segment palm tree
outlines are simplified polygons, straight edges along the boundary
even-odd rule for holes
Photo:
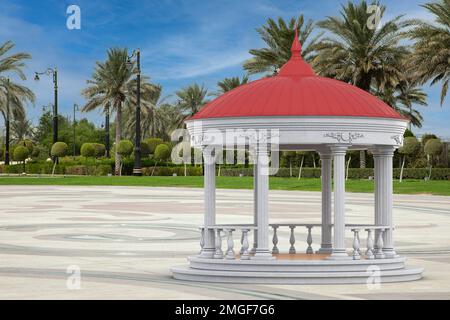
[[[111,104],[112,111],[116,113],[115,126],[115,143],[118,144],[121,139],[122,133],[122,113],[123,105],[129,102],[133,94],[133,76],[137,71],[135,65],[131,68],[127,67],[127,60],[128,56],[127,49],[119,48],[113,48],[108,50],[106,62],[97,62],[95,68],[92,79],[88,80],[88,87],[81,92],[88,100],[81,110],[85,112],[100,108],[104,110],[107,105]],[[120,155],[115,151],[115,173],[117,176],[120,172]]]
[[[414,51],[411,61],[411,65],[416,67],[417,75],[422,84],[430,80],[432,85],[438,82],[442,82],[441,95],[440,100],[442,105],[445,99],[448,89],[450,77],[450,0],[441,0],[436,2],[427,3],[422,6],[432,13],[435,18],[434,23],[429,23],[418,20],[415,21],[415,28],[408,33],[411,39],[416,41],[413,47]]]
[[[34,130],[35,130],[32,124],[32,122],[24,117],[17,117],[12,121],[11,126],[12,140],[16,143],[17,143],[26,139],[31,140],[33,140],[32,139],[34,135]]]
[[[32,58],[30,54],[21,52],[13,54],[9,54],[10,50],[14,48],[14,43],[11,41],[7,41],[0,46],[0,74],[1,78],[0,99],[0,111],[5,121],[11,116],[14,118],[18,119],[25,116],[25,109],[24,105],[28,102],[34,103],[35,97],[32,91],[26,87],[5,79],[3,74],[10,73],[14,73],[19,76],[22,80],[26,80],[26,77],[23,71],[25,64],[24,60]],[[9,94],[9,107],[10,115],[7,114],[7,97]]]
[[[237,77],[226,78],[221,81],[218,82],[217,85],[219,89],[218,91],[211,94],[215,96],[219,96],[229,91],[242,85],[247,84],[249,81],[248,75],[247,77],[246,75],[241,78]]]
[[[271,18],[267,19],[266,24],[261,27],[256,29],[267,46],[266,48],[258,49],[251,49],[249,52],[253,57],[244,62],[243,68],[250,74],[263,73],[276,74],[281,67],[291,58],[291,50],[292,40],[295,34],[295,27],[297,26],[300,41],[303,45],[302,55],[304,59],[308,61],[313,58],[314,50],[313,48],[321,35],[320,34],[308,41],[314,29],[314,24],[311,19],[305,22],[303,14],[296,18],[291,18],[287,23],[282,17],[278,18],[278,23]]]
[[[188,117],[192,116],[200,110],[207,102],[205,98],[207,95],[207,90],[204,86],[200,86],[197,84],[193,84],[176,92],[176,95],[178,98],[177,106],[178,108],[184,116],[183,120]]]
[[[375,94],[386,103],[399,113],[410,120],[409,129],[411,131],[411,124],[421,129],[423,118],[418,110],[413,108],[413,105],[427,106],[427,94],[418,86],[417,82],[411,81],[401,81],[396,87],[387,86],[382,90],[378,90]]]
[[[350,2],[346,5],[342,6],[341,17],[328,17],[316,25],[328,32],[329,36],[321,40],[315,47],[317,54],[313,60],[313,68],[321,75],[338,79],[352,84],[366,91],[374,93],[373,88],[382,90],[388,85],[398,83],[403,77],[403,62],[408,53],[407,47],[399,43],[404,36],[402,32],[409,23],[401,20],[401,15],[377,27],[369,28],[366,23],[371,20],[371,14],[368,10],[368,6],[365,0],[356,5]],[[365,168],[365,152],[363,149],[360,153],[360,166]],[[380,8],[380,17],[384,14],[386,7],[374,2]]]
[[[141,84],[141,132],[144,137],[157,137],[165,139],[168,139],[168,130],[174,125],[167,122],[164,115],[163,108],[166,104],[161,96],[162,92],[162,86],[145,82]],[[133,104],[129,106],[125,122],[126,136],[133,139],[135,132],[135,114],[136,110],[134,101],[132,101]],[[171,122],[173,123],[177,122],[176,116]]]

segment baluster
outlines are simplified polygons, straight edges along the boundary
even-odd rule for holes
[[[296,252],[295,245],[294,247],[295,241],[295,237],[294,232],[295,226],[289,226],[289,227],[291,230],[290,239],[290,243],[291,245],[289,250],[289,254],[295,254]]]
[[[313,226],[306,226],[307,230],[308,228],[307,242],[308,246],[306,252],[308,254],[313,254],[313,250],[311,245],[313,240],[312,241],[312,237],[311,230]]]
[[[360,237],[359,232],[361,230],[358,230],[357,239],[359,244],[361,245]],[[362,247],[359,247],[358,252],[360,256],[362,255],[361,248]]]
[[[385,254],[383,252],[383,245],[384,245],[383,241],[383,237],[384,229],[380,229],[378,233],[378,236],[376,244],[377,244],[377,247],[375,251],[375,258],[378,259],[383,259],[385,258]]]
[[[223,258],[222,243],[222,238],[221,233],[222,229],[218,228],[219,229],[216,229],[215,250],[215,252],[213,258],[217,259],[221,259]]]
[[[226,259],[235,259],[235,253],[233,247],[234,247],[234,243],[232,233],[235,230],[233,229],[227,229],[227,236],[228,234],[227,244],[228,246],[226,254]]]
[[[201,248],[199,254],[201,254],[203,250],[204,244],[205,228],[203,227],[201,227],[199,228],[201,233],[200,238],[200,246]]]
[[[272,239],[273,245],[272,254],[279,254],[279,250],[277,246],[278,243],[278,239],[277,230],[279,226],[274,225],[272,226],[273,230],[273,241]]]
[[[353,260],[358,260],[360,259],[360,255],[359,251],[360,247],[359,236],[359,229],[352,229],[353,233],[354,231],[353,248]]]
[[[245,233],[241,232],[241,238],[240,240],[241,248],[239,252],[240,255],[244,254],[243,253],[243,248],[244,234]],[[244,229],[240,230],[243,231],[243,230]]]
[[[241,259],[242,260],[249,260],[250,258],[248,248],[249,250],[248,232],[251,230],[247,229],[242,229],[242,247],[241,252],[242,250]]]
[[[375,258],[374,255],[373,251],[374,247],[374,244],[372,236],[372,229],[365,229],[367,232],[367,249],[365,253],[366,259],[367,259],[371,260]]]

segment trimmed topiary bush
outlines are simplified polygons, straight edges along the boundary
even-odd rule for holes
[[[163,143],[163,140],[159,138],[148,138],[143,141],[149,145],[149,154],[154,154],[157,146]]]
[[[51,156],[54,157],[65,157],[67,154],[68,150],[68,146],[66,143],[62,142],[57,142],[55,143],[54,143],[51,149]]]
[[[106,148],[104,144],[97,143],[93,143],[93,145],[95,149],[95,157],[98,158],[105,156],[106,150]]]
[[[127,157],[131,155],[134,147],[132,142],[129,140],[122,140],[118,143],[117,148],[117,153],[124,157]]]
[[[90,158],[95,157],[96,153],[96,150],[93,144],[91,143],[84,143],[81,147],[80,152],[83,157]]]
[[[159,144],[156,148],[154,153],[154,157],[156,160],[163,161],[167,161],[170,157],[171,154],[169,146],[166,144]]]
[[[15,161],[19,161],[23,162],[23,172],[25,172],[25,160],[28,158],[29,154],[29,150],[26,146],[20,145],[14,149],[13,157]]]
[[[33,143],[32,141],[28,139],[24,139],[24,140],[19,141],[18,146],[23,146],[27,147],[28,151],[29,149],[28,155],[30,156],[32,153],[34,148]]]
[[[413,136],[407,136],[409,137],[405,137],[403,142],[403,146],[398,149],[398,152],[403,155],[402,163],[400,172],[400,176],[399,181],[402,182],[404,168],[406,156],[415,154],[416,153],[420,151],[421,146],[419,141]]]

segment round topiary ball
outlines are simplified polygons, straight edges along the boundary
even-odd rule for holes
[[[25,161],[28,157],[29,153],[29,149],[21,144],[14,149],[13,157],[15,161]]]
[[[443,146],[442,142],[438,139],[429,139],[426,143],[424,147],[424,150],[425,154],[433,156],[438,155],[442,152]]]
[[[97,143],[93,143],[93,145],[95,149],[95,155],[97,158],[102,157],[104,156],[106,152],[106,148],[104,144]]]
[[[96,153],[96,150],[93,144],[91,143],[84,143],[81,147],[80,152],[82,156],[87,158],[90,157],[95,157]]]
[[[398,151],[400,154],[409,155],[419,152],[420,148],[420,142],[415,137],[411,136],[407,137],[405,137],[403,142],[403,146],[398,149]]]
[[[34,148],[33,143],[32,141],[28,139],[24,139],[24,140],[19,141],[18,145],[27,147],[27,148],[29,151],[29,155],[31,155],[33,151]]]
[[[68,146],[66,143],[62,142],[57,142],[55,143],[54,143],[51,149],[51,156],[54,157],[63,157],[67,155],[68,150]]]
[[[163,161],[167,161],[170,157],[171,154],[169,146],[165,144],[160,144],[156,147],[154,155],[155,159]]]
[[[118,154],[125,157],[130,156],[133,151],[133,147],[134,149],[133,143],[129,140],[121,140],[118,144],[116,149]]]
[[[155,152],[156,147],[160,144],[163,143],[163,140],[159,138],[149,138],[143,141],[149,145],[149,154],[154,154]]]

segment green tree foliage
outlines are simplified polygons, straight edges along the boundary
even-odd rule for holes
[[[291,58],[291,47],[294,37],[296,24],[298,29],[299,39],[302,44],[302,55],[308,62],[313,56],[314,47],[321,34],[311,39],[311,35],[314,30],[314,24],[311,20],[305,21],[302,14],[297,18],[291,18],[288,22],[282,18],[278,18],[278,22],[269,18],[263,26],[257,30],[261,38],[266,44],[267,47],[259,49],[251,49],[249,52],[253,57],[244,62],[244,69],[250,74],[263,73],[276,74],[281,67]]]
[[[422,134],[421,141],[423,147],[424,147],[428,141],[429,140],[434,139],[438,139],[438,137],[434,134],[424,134],[423,136]]]
[[[17,145],[26,146],[29,151],[29,155],[31,155],[33,151],[34,147],[33,142],[31,140],[27,139],[19,141]]]
[[[57,142],[52,146],[51,151],[51,156],[54,157],[63,157],[67,155],[69,149],[67,144],[63,142]]]
[[[424,147],[424,153],[430,156],[438,156],[442,152],[443,146],[442,142],[438,139],[429,139],[426,143]]]
[[[76,122],[75,129],[75,144],[76,154],[80,154],[81,146],[85,143],[103,143],[105,138],[105,131],[96,127],[95,124],[84,118]],[[42,147],[42,154],[50,155],[50,151],[53,141],[53,117],[50,111],[47,111],[40,117],[34,137],[36,144]],[[58,140],[67,144],[70,151],[72,153],[74,141],[73,130],[73,122],[68,120],[67,118],[60,115],[58,118]]]

